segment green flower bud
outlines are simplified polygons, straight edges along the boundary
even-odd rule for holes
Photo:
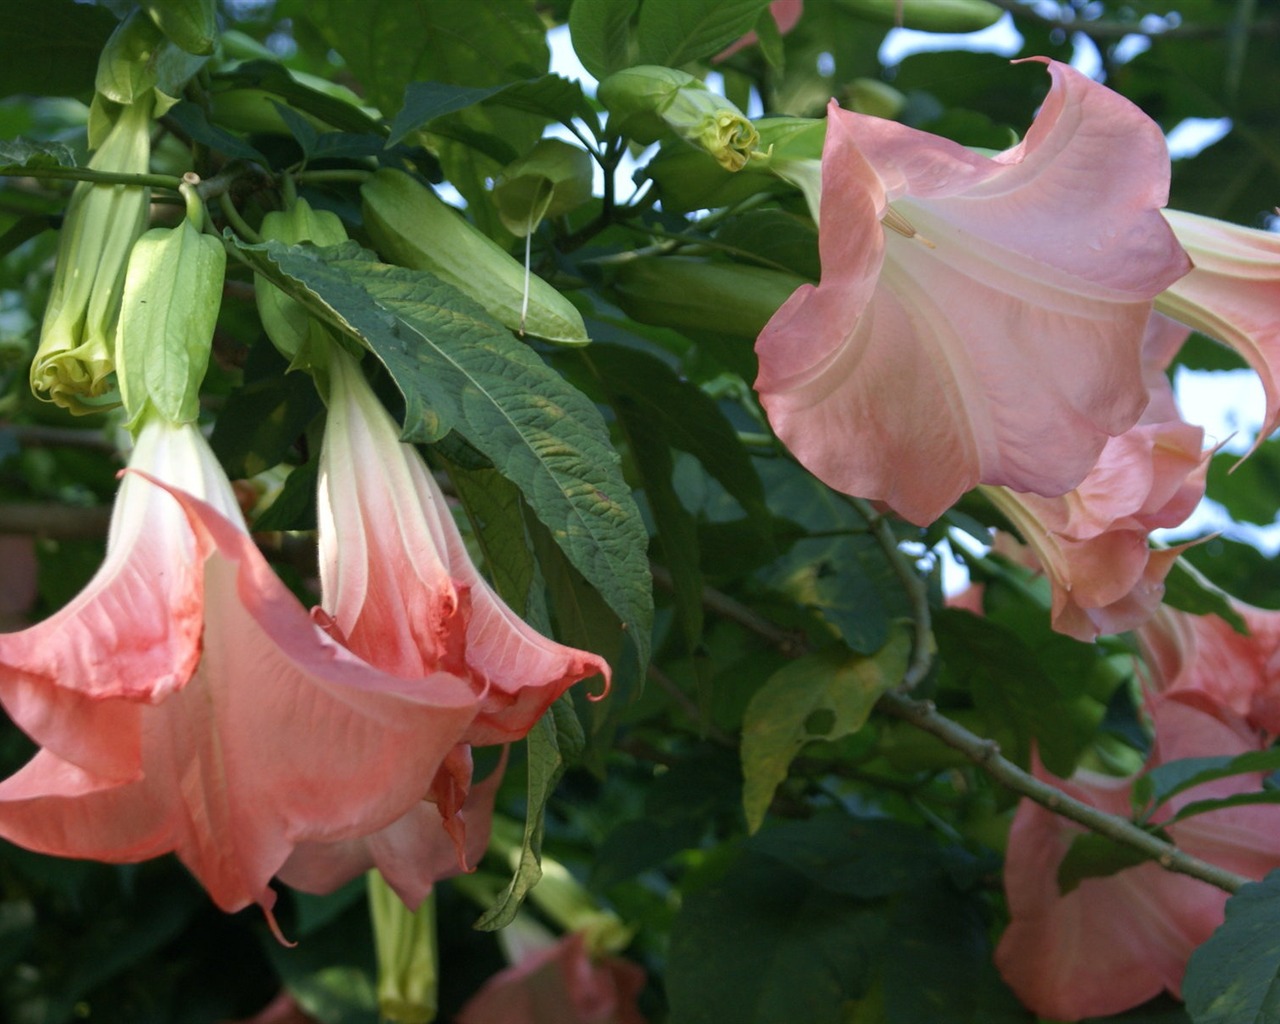
[[[431,1024],[437,1013],[439,975],[434,894],[429,894],[417,911],[408,910],[377,870],[372,870],[366,876],[378,972],[377,995],[381,1019],[399,1024]]]
[[[857,78],[852,82],[848,96],[848,107],[856,112],[888,119],[896,118],[906,104],[906,98],[900,91],[885,83],[871,78]]]
[[[199,389],[207,369],[220,303],[227,254],[217,237],[201,233],[188,218],[175,228],[156,228],[138,238],[129,259],[116,335],[117,378],[130,429],[135,431],[146,416],[155,413],[174,423],[195,422],[199,412]]]
[[[324,345],[331,337],[326,327],[310,315],[302,305],[260,275],[255,275],[255,299],[264,329],[275,347],[296,366],[312,365],[313,357],[324,351]],[[269,212],[263,219],[260,232],[264,240],[275,240],[290,244],[308,242],[321,246],[337,245],[349,239],[341,218],[329,211],[313,209],[304,199],[296,199],[287,210]]]
[[[166,97],[176,97],[184,85],[199,69],[206,58],[194,56],[171,43],[155,22],[138,8],[119,25],[108,40],[100,56],[95,84],[97,91],[107,99],[120,104],[138,104],[153,88]]]
[[[979,31],[996,23],[1003,15],[1002,9],[988,0],[842,0],[843,5],[856,16],[883,24],[930,32],[951,33],[965,33]]]
[[[592,195],[593,164],[590,155],[580,147],[557,139],[541,139],[528,154],[504,168],[494,187],[493,194],[502,224],[516,237],[524,237],[532,233],[544,217],[561,215],[588,202]]]
[[[143,7],[153,22],[168,39],[187,53],[207,56],[213,53],[217,35],[216,5],[213,0],[144,0]]]
[[[674,69],[655,66],[637,66],[611,75],[600,84],[597,96],[610,112],[609,129],[644,143],[653,142],[669,131],[711,154],[725,170],[738,171],[745,166],[758,144],[757,130],[734,104],[706,87],[699,79]]]
[[[365,226],[379,253],[387,260],[412,269],[430,272],[480,303],[497,321],[514,330],[564,345],[581,345],[590,342],[581,314],[556,288],[535,275],[527,275],[524,266],[419,182],[400,171],[383,168],[361,186]]]
[[[110,185],[81,182],[73,191],[62,228],[52,289],[29,379],[35,394],[77,413],[94,412],[97,408],[85,401],[106,393],[114,366],[113,351],[114,324],[120,304],[120,291],[130,250],[146,226],[150,190],[139,186]],[[88,165],[91,169],[123,173],[144,173],[149,169],[151,106],[149,98],[121,110]]]
[[[760,267],[679,257],[643,257],[627,260],[617,267],[611,282],[611,296],[628,315],[642,323],[674,328],[694,337],[706,333],[754,339],[776,311],[805,279],[796,275]]]

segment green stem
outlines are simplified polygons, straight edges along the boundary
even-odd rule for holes
[[[236,208],[228,193],[224,192],[218,196],[220,207],[228,222],[241,237],[252,243],[257,244],[263,241],[262,236],[251,228],[243,219]]]
[[[888,559],[912,607],[913,619],[912,655],[899,687],[905,691],[913,690],[927,675],[932,663],[935,650],[931,629],[931,614],[925,584],[900,548],[887,519],[863,499],[853,498],[849,501],[868,523],[873,535]]]
[[[86,181],[94,183],[163,188],[178,191],[183,182],[181,177],[162,174],[141,174],[112,172],[80,167],[43,167],[38,166],[7,170],[0,170],[0,176]]]

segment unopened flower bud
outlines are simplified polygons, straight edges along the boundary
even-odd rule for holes
[[[97,411],[89,400],[106,393],[113,368],[113,334],[127,258],[134,243],[145,227],[150,193],[146,187],[82,182],[74,189],[62,228],[52,289],[30,375],[31,386],[35,394],[79,414]],[[149,169],[151,100],[146,99],[122,109],[87,166],[94,170],[142,174]]]
[[[528,154],[505,168],[494,186],[493,195],[502,224],[514,235],[520,238],[532,233],[543,218],[567,213],[591,200],[593,168],[590,155],[582,148],[557,139],[547,138],[539,141]]]
[[[601,82],[597,95],[610,113],[610,129],[644,144],[655,141],[669,131],[709,153],[727,170],[736,171],[745,166],[759,142],[755,127],[735,105],[692,76],[674,69],[655,66],[637,66],[618,72]]]

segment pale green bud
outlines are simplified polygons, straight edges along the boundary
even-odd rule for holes
[[[901,112],[906,103],[906,98],[900,91],[885,83],[872,78],[857,78],[852,82],[848,95],[848,108],[856,112],[892,120]]]
[[[725,170],[738,171],[745,166],[758,144],[757,130],[735,105],[692,76],[674,69],[656,66],[637,66],[615,73],[600,83],[597,96],[610,112],[610,129],[643,143],[653,142],[669,131],[711,154]]]
[[[562,215],[588,202],[592,195],[593,164],[590,155],[580,147],[557,139],[541,139],[526,156],[507,166],[498,178],[492,191],[502,224],[514,235],[521,237],[531,234],[544,217]]]
[[[84,400],[99,397],[109,389],[108,377],[114,369],[113,348],[114,326],[120,303],[120,291],[130,250],[146,225],[150,191],[144,187],[81,182],[73,191],[62,227],[52,289],[29,379],[36,395],[78,413],[96,412],[98,408]],[[142,174],[148,170],[150,151],[151,100],[145,97],[142,103],[123,107],[87,166],[95,170]]]
[[[310,315],[301,304],[260,275],[255,275],[255,299],[264,329],[275,347],[296,367],[312,365],[313,356],[323,361],[324,343],[331,337],[327,329]],[[263,218],[259,231],[264,240],[274,240],[293,245],[308,242],[320,246],[338,245],[349,239],[341,218],[329,211],[313,209],[305,199],[298,198],[285,211],[272,211]]]
[[[434,894],[429,894],[417,911],[409,910],[377,871],[373,870],[366,875],[377,965],[377,995],[381,1019],[399,1024],[430,1024],[437,1015],[439,977]]]
[[[154,21],[138,8],[119,25],[108,40],[100,56],[95,83],[97,91],[112,102],[123,104],[136,104],[154,89],[168,97],[177,97],[184,85],[199,69],[206,58],[192,55],[170,42]]]
[[[199,412],[199,388],[207,370],[221,298],[226,259],[225,249],[216,237],[201,233],[188,219],[175,228],[158,228],[147,232],[135,244],[129,260],[116,336],[117,378],[130,429],[137,429],[144,418],[153,412],[176,424],[195,422]]]

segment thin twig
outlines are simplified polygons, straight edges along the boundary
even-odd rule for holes
[[[915,700],[896,692],[888,692],[879,699],[877,709],[929,733],[966,756],[996,781],[1058,814],[1085,826],[1095,832],[1148,855],[1167,870],[1197,878],[1233,894],[1252,880],[1203,861],[1145,831],[1124,818],[1101,811],[1032,776],[1002,756],[996,742],[978,736],[937,712],[932,702]]]
[[[86,181],[102,184],[164,188],[177,191],[182,182],[182,177],[160,174],[142,174],[103,171],[84,167],[42,166],[28,166],[7,171],[0,171],[0,176]]]
[[[1040,780],[1002,756],[995,741],[979,736],[939,713],[932,702],[916,700],[894,690],[880,696],[876,709],[933,735],[947,745],[961,753],[1001,785],[1107,837],[1150,856],[1165,869],[1193,877],[1233,894],[1251,880],[1193,857],[1121,817],[1107,813],[1075,799],[1055,787]],[[754,631],[791,656],[808,653],[807,644],[796,648],[796,638],[769,623],[766,629],[756,629],[760,617],[734,599],[704,587],[704,606]]]

